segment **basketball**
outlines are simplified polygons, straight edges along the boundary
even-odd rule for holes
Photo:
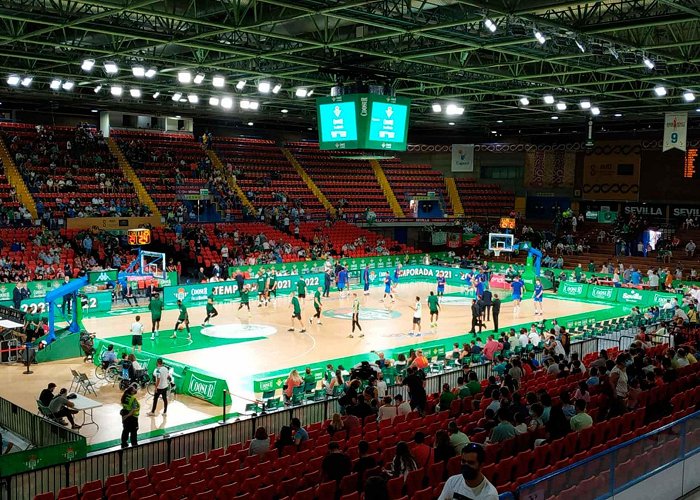
[[[178,326],[178,330],[180,331],[185,329],[185,325],[186,324],[182,323]]]

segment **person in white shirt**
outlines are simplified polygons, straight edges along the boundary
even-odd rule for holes
[[[377,390],[377,395],[378,399],[383,399],[385,396],[387,392],[388,387],[386,381],[384,381],[382,373],[378,373],[377,376],[376,386]]]
[[[663,303],[662,310],[670,310],[674,308],[673,303],[672,305],[671,300],[667,300],[664,304]]]
[[[499,496],[497,490],[484,476],[481,471],[486,453],[483,445],[476,443],[470,443],[463,447],[461,454],[461,473],[448,478],[439,497],[439,500],[459,500],[463,499],[478,500],[498,500]]]
[[[416,304],[412,309],[414,310],[412,328],[410,335],[421,336],[421,329],[422,307],[420,297],[416,297]]]
[[[686,250],[687,257],[694,257],[694,253],[696,249],[696,246],[692,239],[690,240],[685,247],[685,252]]]
[[[518,339],[520,344],[521,348],[525,349],[527,346],[529,342],[529,338],[526,330],[521,328],[521,332]]]
[[[132,352],[135,352],[137,348],[139,352],[142,350],[142,342],[143,326],[140,321],[140,317],[138,314],[131,326],[132,344]]]
[[[400,416],[402,415],[406,415],[411,412],[411,408],[408,402],[403,400],[403,396],[401,394],[397,394],[394,398],[396,406],[396,415]]]
[[[530,331],[528,335],[528,338],[530,342],[534,347],[538,346],[541,340],[541,336],[540,335],[537,331],[535,325],[532,325]]]
[[[659,283],[659,277],[655,272],[651,271],[650,270],[649,281],[649,285],[651,289],[658,289]]]
[[[164,366],[162,358],[157,358],[157,366],[154,371],[155,387],[155,394],[153,398],[152,410],[146,415],[151,416],[156,416],[156,410],[159,397],[162,397],[164,406],[163,415],[167,415],[167,408],[168,404],[167,393],[170,386],[170,372],[168,368]]]
[[[388,419],[393,419],[397,415],[398,407],[393,404],[391,396],[387,396],[383,398],[383,405],[379,407],[378,414],[378,420],[380,421]]]

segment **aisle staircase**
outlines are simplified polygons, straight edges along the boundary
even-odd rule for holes
[[[294,168],[299,176],[305,183],[309,189],[317,198],[328,212],[330,212],[334,217],[336,214],[336,210],[327,198],[311,178],[291,152],[285,148],[280,149],[289,162]]]
[[[233,177],[226,169],[218,156],[214,150],[210,149],[206,151],[206,153],[214,167],[220,171],[229,187],[236,195],[242,204],[248,211],[251,215],[255,214],[255,208],[245,194]]]
[[[464,215],[464,210],[457,188],[455,181],[453,177],[445,177],[444,179],[447,191],[447,193],[453,209],[453,214],[456,218]]]
[[[0,159],[4,167],[5,173],[9,183],[15,188],[18,201],[25,206],[34,219],[38,219],[38,213],[35,201],[31,195],[27,186],[17,168],[4,142],[0,140]]]
[[[162,215],[155,203],[143,185],[116,142],[112,137],[108,137],[106,140],[108,147],[111,153],[116,159],[126,179],[130,181],[134,187],[140,203],[148,208],[152,214],[162,220]]]
[[[388,181],[381,166],[377,160],[368,160],[372,168],[376,178],[384,194],[395,217],[404,219],[405,215]]]

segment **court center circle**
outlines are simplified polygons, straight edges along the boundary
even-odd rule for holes
[[[224,324],[208,326],[201,329],[201,334],[206,336],[225,339],[244,339],[251,338],[268,337],[277,333],[277,329],[269,325],[255,324]]]

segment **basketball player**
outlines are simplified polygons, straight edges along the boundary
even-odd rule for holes
[[[412,325],[412,329],[409,335],[421,336],[421,328],[422,310],[422,306],[421,302],[420,297],[416,297],[416,302],[414,307],[411,308],[414,310]]]
[[[259,302],[257,307],[262,307],[263,303],[267,307],[267,302],[266,298],[267,294],[267,275],[262,267],[258,272],[257,278],[258,298]]]
[[[160,324],[162,312],[164,307],[163,302],[159,297],[159,293],[155,293],[149,303],[148,309],[150,310],[152,318],[152,329],[151,340],[155,340],[155,337],[158,335],[159,331]]]
[[[359,323],[359,318],[360,302],[358,298],[356,293],[353,293],[352,314],[352,333],[347,337],[354,338],[355,326],[362,332],[362,329]],[[364,337],[363,333],[360,333],[359,337]],[[387,276],[389,274],[387,271]]]
[[[303,277],[301,276],[300,275],[299,279],[296,284],[297,294],[298,297],[302,303],[303,304],[305,304],[306,290],[306,283]]]
[[[173,339],[177,339],[177,333],[181,325],[183,325],[186,327],[188,335],[188,340],[192,340],[189,321],[188,312],[185,306],[180,299],[179,301],[178,299],[177,304],[179,311],[178,318],[175,325],[173,335],[169,338]]]
[[[399,284],[400,273],[401,271],[402,265],[399,263],[397,263],[393,275],[393,290],[395,294],[397,289],[397,288]]]
[[[387,271],[384,279],[385,289],[383,297],[380,301],[380,302],[384,302],[386,298],[388,294],[392,302],[396,302],[392,291],[392,282],[391,277],[389,271]]]
[[[348,276],[348,272],[345,267],[341,267],[337,275],[338,281],[337,286],[340,293],[340,297],[343,298],[347,297],[347,293],[344,291],[347,286],[349,289]]]
[[[542,315],[543,313],[542,307],[543,297],[543,287],[539,278],[535,280],[535,285],[534,289],[533,298],[535,309],[535,315]]]
[[[288,306],[293,308],[292,319],[292,327],[287,331],[293,332],[295,331],[294,327],[295,321],[294,323],[295,318],[299,323],[301,328],[299,333],[304,333],[306,332],[302,318],[301,313],[301,305],[298,297],[296,297],[295,292],[290,292],[291,297],[290,306]]]
[[[440,306],[439,301],[439,297],[435,295],[433,291],[430,291],[430,295],[427,299],[428,304],[430,313],[430,323],[431,331],[436,331],[439,314]]]
[[[512,297],[514,305],[513,312],[515,316],[518,316],[520,311],[520,305],[522,297],[522,292],[524,288],[524,284],[521,280],[520,276],[515,276],[511,284],[512,293]]]
[[[277,301],[277,290],[276,273],[276,269],[271,269],[268,276],[267,291],[267,299],[269,303],[270,297],[274,296],[274,305]]]
[[[445,274],[441,271],[439,271],[437,277],[437,297],[442,297],[444,294],[446,282],[446,278]]]
[[[207,314],[202,326],[206,326],[209,322],[211,318],[218,316],[218,312],[214,306],[214,295],[209,295],[206,306],[206,312]]]
[[[244,306],[247,308],[249,316],[252,314],[251,312],[249,303],[250,287],[249,285],[244,285],[239,291],[241,301],[239,305],[238,310],[239,312]]]
[[[363,271],[363,275],[362,279],[364,287],[364,295],[369,295],[370,279],[370,268],[368,263]]]
[[[309,323],[312,324],[314,318],[318,318],[317,324],[322,326],[321,317],[322,304],[321,301],[321,296],[323,289],[322,287],[318,287],[316,293],[315,291],[313,301],[315,312],[313,318],[309,318]]]

